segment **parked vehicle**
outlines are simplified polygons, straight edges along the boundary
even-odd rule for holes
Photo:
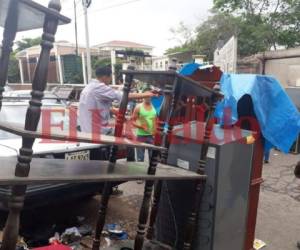
[[[30,99],[31,95],[31,90],[11,90],[9,91],[5,91],[3,94],[5,102],[6,101],[16,101],[14,102],[23,101],[27,101]],[[58,96],[51,92],[45,90],[44,95],[43,103],[57,103],[66,102],[66,100]]]
[[[34,155],[33,157],[40,158],[50,158],[74,160],[106,160],[108,157],[108,147],[104,145],[70,142],[43,142],[42,139],[36,139],[33,147]],[[102,183],[88,183],[86,184],[56,184],[34,185],[28,186],[26,197],[25,207],[30,208],[32,204],[36,205],[43,205],[47,203],[91,195],[92,195],[102,190]],[[22,124],[24,123],[28,103],[25,101],[19,102],[4,102],[0,114],[0,121],[3,121]],[[17,162],[18,151],[21,146],[22,140],[19,136],[0,130],[0,161],[2,157],[15,157]],[[64,116],[59,112],[51,112],[51,124],[57,124],[63,121],[63,129],[68,129],[69,125],[68,109],[64,104],[44,103],[42,110],[56,109],[54,111],[63,110],[67,114]],[[10,188],[6,186],[0,186],[0,209],[6,209],[7,205],[7,200],[10,193]],[[41,119],[43,119],[43,111]],[[43,122],[40,122],[40,127]]]

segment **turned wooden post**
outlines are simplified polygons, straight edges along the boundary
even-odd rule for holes
[[[106,212],[111,192],[112,188],[112,184],[110,182],[106,182],[103,189],[97,221],[94,239],[92,249],[97,250],[100,248],[101,234],[105,224]],[[122,137],[123,126],[124,124],[126,111],[129,98],[129,94],[130,90],[133,80],[133,75],[128,75],[127,73],[125,80],[122,99],[120,105],[119,111],[116,118],[116,122],[114,134],[115,137]],[[113,169],[116,162],[116,157],[118,149],[118,145],[113,145],[110,150],[109,163]],[[127,70],[134,70],[134,66],[129,66]]]
[[[175,121],[176,117],[174,116],[176,107],[180,96],[182,85],[182,83],[180,79],[176,78],[174,84],[172,102],[171,102],[169,115],[166,123],[167,125],[167,132],[168,133],[164,134],[162,146],[166,148],[167,150],[163,151],[161,157],[161,161],[164,165],[165,164],[167,163],[168,153],[169,153],[170,141],[172,133],[173,128],[173,124]],[[172,63],[169,68],[169,72],[170,71],[176,72],[177,68],[176,67],[177,63],[177,59],[173,58],[175,59],[172,59]]]
[[[154,181],[146,181],[145,183],[144,194],[141,209],[140,209],[138,226],[137,234],[135,239],[134,250],[141,250],[143,247],[145,232],[149,214],[149,208],[153,189]],[[166,83],[164,91],[164,99],[158,120],[157,125],[155,136],[154,143],[158,146],[162,145],[164,133],[165,124],[169,115],[169,112],[172,100],[173,89],[173,85],[167,84]],[[153,150],[151,158],[149,163],[148,174],[151,175],[155,175],[156,171],[156,167],[159,161],[160,155],[160,151]],[[174,79],[177,81],[177,78]]]
[[[10,54],[12,51],[13,42],[15,38],[17,30],[19,12],[18,11],[18,0],[11,0],[9,6],[4,28],[2,46],[2,50],[0,62],[0,111],[2,107],[2,103],[4,88],[6,84],[8,71],[8,67],[10,56]]]
[[[197,227],[198,213],[201,202],[202,197],[204,190],[205,182],[202,180],[197,180],[195,184],[195,188],[193,204],[189,215],[187,219],[185,232],[183,250],[189,250],[191,249]],[[207,153],[209,146],[210,139],[214,124],[214,120],[213,118],[215,109],[218,99],[217,94],[213,94],[211,98],[211,107],[210,107],[204,133],[203,143],[201,149],[199,164],[197,171],[197,173],[202,175],[205,174],[205,168],[207,157]]]
[[[40,119],[43,94],[46,86],[50,51],[53,48],[54,36],[56,32],[58,24],[58,18],[47,14],[45,18],[41,45],[42,49],[36,69],[32,85],[31,99],[26,113],[25,128],[27,130],[36,131]],[[22,185],[17,186],[13,186],[10,200],[8,205],[9,209],[9,214],[6,223],[3,235],[3,241],[1,246],[1,250],[15,250],[18,236],[20,219],[20,212],[23,207],[26,190],[26,186]],[[30,164],[32,157],[32,147],[35,140],[25,136],[22,139],[22,148],[20,149],[20,153],[18,157],[18,162],[16,166],[15,173],[16,177],[28,177],[30,169]],[[51,0],[48,7],[54,11],[59,12],[61,8],[60,0]]]
[[[168,152],[169,154],[170,140],[172,135],[173,127],[173,122],[175,122],[171,119],[176,119],[176,117],[174,117],[175,109],[176,106],[179,98],[179,95],[181,87],[181,83],[179,82],[178,82],[175,89],[175,93],[172,101],[171,108],[170,116],[169,116],[167,128],[167,134],[164,135],[163,140],[162,146],[166,148],[166,150],[161,153],[161,158],[160,162],[164,164],[167,164]],[[154,235],[154,227],[158,211],[161,194],[162,186],[162,181],[159,180],[155,185],[154,188],[154,193],[153,198],[150,215],[149,221],[149,225],[147,231],[146,238],[150,240],[153,239]]]
[[[164,133],[162,146],[166,148],[168,150],[163,151],[161,154],[161,163],[166,164],[168,156],[170,144],[170,140],[172,135],[174,118],[175,119],[177,118],[175,117],[174,117],[176,106],[178,102],[180,95],[182,83],[179,79],[176,79],[174,86],[174,94],[172,100],[172,102],[170,108],[170,113],[167,120],[166,125],[167,123],[167,134],[165,134]],[[155,184],[154,189],[154,193],[153,198],[150,215],[149,221],[149,225],[147,231],[146,238],[150,240],[153,239],[154,233],[154,226],[156,219],[159,206],[160,199],[162,187],[162,181],[159,181]],[[176,67],[174,65],[170,65],[169,70],[172,71],[176,71]],[[175,58],[172,63],[176,65],[177,61]]]

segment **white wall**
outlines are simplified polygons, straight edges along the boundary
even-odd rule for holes
[[[152,61],[152,69],[155,70],[159,70],[163,71],[168,69],[170,63],[170,59],[167,57],[160,57],[158,58],[153,58]]]
[[[214,53],[214,65],[218,66],[223,72],[230,73],[236,73],[237,65],[237,38],[233,36],[221,49],[217,49]]]
[[[281,59],[267,60],[265,66],[265,74],[275,76],[281,83],[284,88],[291,86],[299,86],[300,88],[300,56],[299,58]]]

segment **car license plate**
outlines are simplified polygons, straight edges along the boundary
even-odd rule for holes
[[[90,151],[88,150],[84,151],[82,151],[67,153],[65,153],[65,159],[68,160],[89,160],[90,158]]]

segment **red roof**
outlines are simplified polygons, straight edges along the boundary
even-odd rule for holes
[[[128,41],[124,41],[114,40],[112,41],[111,41],[94,46],[97,47],[116,47],[133,48],[145,48],[152,49],[153,47],[151,46],[137,43]]]

